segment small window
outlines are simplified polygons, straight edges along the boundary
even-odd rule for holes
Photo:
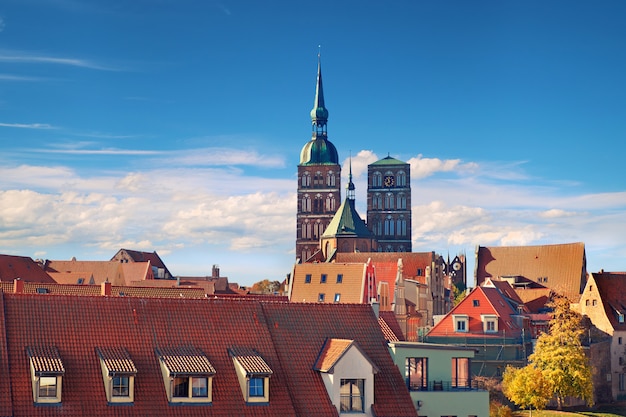
[[[78,278],[77,283],[78,285],[82,285],[84,282],[84,278]]]
[[[460,319],[457,323],[456,330],[461,332],[465,332],[466,330],[466,322],[461,320]]]
[[[622,343],[622,337],[620,337],[622,336],[618,337],[618,344],[621,345]]]
[[[39,379],[39,390],[38,394],[39,398],[57,398],[57,376],[41,376]]]
[[[117,376],[112,378],[112,397],[128,397],[130,392],[130,380],[129,376]]]
[[[319,293],[318,296],[318,302],[324,302],[325,298],[325,294],[323,293]]]
[[[326,283],[327,281],[327,274],[321,274],[320,283]]]
[[[592,305],[595,306],[597,305],[597,300],[594,299],[592,302]]]
[[[588,306],[590,305],[590,300],[588,299],[586,300],[585,301],[585,305]]]
[[[250,378],[249,381],[248,385],[249,389],[249,396],[252,397],[264,397],[264,378]]]
[[[473,306],[475,307],[479,307],[480,305],[480,301],[478,299],[474,299],[473,302]]]
[[[340,293],[336,293],[334,297],[334,302],[336,303],[340,302],[341,295]]]
[[[417,276],[422,276],[423,274],[423,270],[420,268],[418,268],[417,271]]]
[[[208,398],[208,377],[199,377],[181,376],[179,377],[175,377],[173,383],[173,397],[180,398]]]
[[[486,324],[486,332],[495,332],[496,330],[495,321],[487,321]]]
[[[593,285],[590,285],[589,287],[589,291],[593,291]]]
[[[343,279],[343,274],[337,274],[337,281],[335,282],[339,283],[342,283]]]
[[[365,379],[341,379],[340,384],[340,412],[349,412],[364,413],[364,397]]]
[[[306,274],[305,277],[305,283],[310,283],[311,281],[311,274]]]

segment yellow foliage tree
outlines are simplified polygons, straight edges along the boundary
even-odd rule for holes
[[[521,368],[507,367],[503,375],[503,380],[502,384],[503,392],[509,399],[523,409],[529,409],[532,417],[532,408],[539,410],[544,409],[552,397],[552,388],[549,382],[544,377],[541,370],[531,365]]]

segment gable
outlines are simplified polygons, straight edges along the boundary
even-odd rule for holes
[[[295,265],[292,279],[290,285],[290,290],[289,299],[293,302],[304,302],[315,303],[319,301],[319,295],[324,294],[324,303],[335,303],[335,294],[340,294],[339,302],[344,303],[358,303],[362,302],[363,296],[365,273],[365,264],[325,263],[305,263]],[[341,275],[341,282],[337,282],[338,275]],[[310,281],[307,283],[307,276],[310,276]],[[321,277],[325,276],[325,282]]]

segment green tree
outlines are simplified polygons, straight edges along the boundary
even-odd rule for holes
[[[507,377],[510,385],[506,387],[507,396],[510,400],[520,405],[525,404],[530,407],[531,401],[519,396],[519,390],[533,391],[537,389],[535,379],[539,379],[537,371],[541,374],[541,379],[540,387],[544,390],[544,382],[549,391],[548,399],[556,397],[558,409],[562,409],[563,401],[566,397],[573,397],[582,399],[589,405],[593,405],[593,389],[591,368],[580,341],[584,332],[581,315],[571,310],[568,299],[557,297],[551,304],[553,311],[549,332],[541,335],[537,340],[534,352],[529,358],[529,362],[524,371],[511,371]],[[532,399],[535,404],[541,404],[541,398]],[[514,398],[519,399],[520,404]]]
[[[461,283],[456,284],[452,283],[452,288],[454,299],[454,307],[458,304],[465,298],[466,294],[466,288],[465,284]]]
[[[523,409],[529,409],[531,417],[533,408],[539,410],[544,409],[552,397],[552,388],[550,383],[545,379],[541,370],[531,365],[521,368],[517,368],[510,366],[507,367],[503,375],[503,379],[502,383],[503,391],[507,398]]]

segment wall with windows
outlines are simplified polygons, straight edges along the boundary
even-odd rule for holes
[[[448,415],[465,416],[470,415],[489,416],[489,398],[488,391],[476,387],[471,380],[469,367],[474,354],[474,350],[460,347],[414,342],[389,342],[389,349],[395,363],[404,377],[411,396],[419,415],[436,416],[444,416]]]

